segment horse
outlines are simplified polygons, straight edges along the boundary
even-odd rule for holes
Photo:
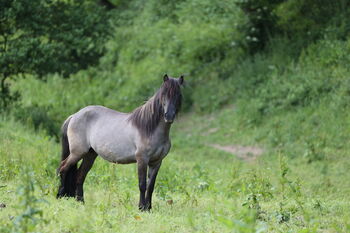
[[[152,207],[152,195],[154,188],[157,175],[163,160],[168,153],[171,147],[169,134],[171,126],[176,116],[180,109],[182,100],[181,87],[184,82],[184,76],[182,75],[178,78],[174,78],[165,74],[161,86],[155,94],[144,104],[140,106],[130,113],[124,113],[113,110],[103,106],[88,106],[80,110],[66,119],[63,124],[61,129],[62,133],[62,146],[61,163],[57,170],[60,177],[60,184],[56,198],[67,197],[75,197],[77,201],[84,202],[83,185],[88,172],[92,167],[95,160],[98,155],[107,161],[118,164],[124,164],[137,163],[138,180],[140,196],[138,208],[142,211],[149,211]],[[77,169],[77,163],[82,160],[81,165]],[[147,178],[147,169],[148,171],[148,181]]]

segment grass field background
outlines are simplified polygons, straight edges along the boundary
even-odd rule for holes
[[[101,8],[100,1],[33,1],[17,0],[7,2],[0,10],[0,16],[7,15],[6,21],[0,20],[0,62],[5,68],[1,67],[0,79],[5,82],[0,92],[0,233],[21,232],[85,232],[341,232],[350,232],[350,116],[350,3],[346,0],[234,0],[109,0],[116,8],[111,10]],[[85,205],[70,199],[55,199],[59,181],[56,170],[60,162],[60,126],[67,117],[88,105],[102,105],[120,111],[129,112],[139,106],[159,88],[165,73],[173,77],[185,76],[183,107],[171,130],[172,149],[163,162],[156,184],[152,212],[140,212],[137,207],[139,191],[137,182],[136,165],[115,165],[98,158],[85,182]],[[67,11],[56,11],[53,2]]]
[[[7,205],[0,210],[1,231],[38,232],[180,232],[343,232],[349,231],[350,223],[348,194],[350,187],[348,171],[350,164],[347,158],[348,144],[326,146],[321,150],[315,149],[313,145],[301,142],[318,134],[314,128],[305,123],[294,123],[299,113],[288,114],[283,118],[271,119],[258,128],[242,126],[235,109],[232,105],[215,114],[204,115],[188,114],[182,115],[173,126],[172,139],[173,148],[164,161],[156,184],[154,206],[150,213],[139,212],[137,208],[138,189],[135,165],[115,165],[98,158],[85,183],[85,205],[77,202],[73,199],[55,199],[58,181],[55,171],[59,162],[60,146],[43,132],[35,132],[10,119],[4,119],[1,125],[1,202]],[[239,159],[236,155],[213,148],[213,144],[226,146],[259,147],[265,151],[258,157],[248,153],[245,159]],[[292,135],[302,129],[303,135],[297,142],[289,142]],[[342,126],[334,125],[334,131],[342,131]],[[281,140],[276,147],[275,140]]]

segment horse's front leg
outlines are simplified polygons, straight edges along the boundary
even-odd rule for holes
[[[152,195],[154,188],[156,179],[159,169],[161,165],[161,162],[158,162],[158,163],[150,165],[149,164],[148,179],[149,177],[148,182],[146,196],[146,210],[150,210],[152,207]]]
[[[143,211],[146,210],[146,205],[145,194],[147,186],[147,167],[148,161],[141,157],[139,157],[138,159],[137,157],[138,173],[138,177],[140,194],[139,207],[139,209]]]

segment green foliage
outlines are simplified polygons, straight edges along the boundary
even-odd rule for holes
[[[20,174],[23,178],[24,183],[18,188],[17,193],[20,199],[18,210],[22,211],[19,215],[15,217],[14,222],[15,227],[17,231],[22,232],[33,232],[38,222],[43,220],[43,211],[37,208],[38,202],[43,201],[38,199],[35,197],[34,192],[35,187],[33,179],[33,175],[30,171],[28,167],[24,167],[27,169]]]
[[[348,2],[289,1],[240,1],[236,3],[228,1],[206,0],[152,1],[114,1],[117,8],[113,13],[113,38],[105,44],[106,51],[97,66],[84,70],[67,68],[64,61],[58,61],[53,67],[61,66],[73,73],[70,79],[63,79],[63,72],[46,76],[43,83],[37,74],[30,76],[26,70],[26,79],[12,79],[11,93],[19,92],[23,98],[11,110],[11,118],[1,118],[0,125],[0,201],[8,206],[0,210],[0,232],[12,232],[15,228],[13,216],[21,216],[16,229],[32,229],[44,232],[240,232],[345,232],[349,230],[350,222],[348,195],[350,185],[348,152],[350,148],[349,112],[350,108],[349,56],[350,52]],[[140,104],[160,86],[164,73],[175,76],[185,73],[186,85],[184,89],[185,110],[194,110],[181,116],[172,129],[172,151],[164,161],[157,180],[152,213],[139,213],[136,208],[138,191],[135,166],[115,166],[98,159],[86,181],[86,205],[81,205],[71,200],[55,200],[58,181],[55,172],[59,162],[59,146],[49,135],[57,135],[64,119],[86,105],[99,104],[121,111],[130,111]],[[235,148],[256,146],[265,152],[261,157],[239,156],[216,149],[215,144]],[[34,171],[21,187],[29,190],[26,197],[16,191],[24,169]],[[47,43],[46,35],[38,41]],[[27,200],[28,205],[21,205],[21,200]],[[26,211],[27,206],[39,211]],[[49,205],[36,200],[48,200]],[[88,45],[81,41],[84,48]]]
[[[240,76],[236,80],[232,80],[234,86],[242,85],[244,97],[242,100],[249,98],[249,107],[241,106],[247,113],[243,113],[247,120],[252,122],[258,123],[266,116],[283,111],[290,111],[302,107],[318,104],[324,99],[331,98],[336,99],[334,104],[345,106],[350,96],[347,90],[348,84],[346,77],[349,70],[348,64],[349,58],[349,41],[331,40],[322,40],[304,49],[297,61],[290,60],[283,58],[285,50],[281,48],[266,55],[256,55],[253,59],[249,58],[248,63],[250,70],[247,74],[253,77],[250,82],[244,75],[242,81]],[[239,68],[243,71],[247,70],[244,62]],[[239,76],[242,73],[238,72]]]
[[[350,31],[349,16],[349,2],[345,0],[338,1],[316,0],[240,0],[236,3],[245,13],[248,19],[246,23],[241,25],[240,28],[246,35],[246,39],[245,44],[249,51],[253,54],[267,46],[275,36],[287,36],[291,39],[290,43],[294,44],[298,44],[298,50],[299,50],[318,39],[327,34],[328,36],[339,39],[344,39],[348,36]]]
[[[32,201],[30,206],[43,212],[43,217],[35,223],[30,220],[26,226],[34,226],[35,231],[48,232],[72,231],[77,232],[103,231],[108,232],[137,232],[141,230],[156,232],[173,231],[173,232],[204,231],[235,232],[298,231],[315,232],[316,228],[326,231],[345,231],[350,219],[347,212],[348,206],[347,198],[350,186],[348,174],[349,161],[346,156],[349,146],[349,127],[342,127],[348,120],[347,113],[329,112],[329,104],[325,99],[317,108],[304,107],[301,111],[284,112],[261,122],[259,127],[249,127],[241,123],[240,112],[228,108],[211,115],[201,114],[190,114],[174,124],[172,131],[172,150],[163,163],[157,180],[154,197],[154,208],[151,214],[137,212],[138,191],[135,165],[114,165],[98,158],[87,178],[85,186],[86,204],[82,205],[72,200],[55,200],[58,182],[55,172],[58,165],[60,147],[42,131],[35,132],[10,119],[3,119],[0,128],[0,192],[1,202],[8,206],[0,211],[0,227],[2,232],[10,232],[15,229],[14,222],[9,216],[18,216],[24,212],[24,208],[18,208],[22,195],[14,191],[22,184],[23,174],[21,170],[27,167],[31,171],[30,182],[23,181],[24,185],[33,182],[36,188],[29,196],[37,200],[44,199],[50,203]],[[214,142],[223,145],[237,144],[252,145],[260,144],[266,151],[261,157],[249,162],[238,160],[236,156],[210,147]],[[316,149],[326,155],[323,159],[310,162],[303,155],[308,149],[304,142],[310,138]],[[278,134],[281,148],[277,154],[271,141]],[[326,134],[325,143],[320,145],[316,142]],[[323,119],[323,124],[318,126],[313,123],[318,119]],[[219,130],[209,132],[213,127]]]
[[[238,0],[236,3],[242,10],[244,12],[248,19],[246,23],[241,25],[240,28],[246,36],[244,43],[245,47],[250,50],[251,53],[254,53],[258,50],[260,50],[265,47],[270,38],[279,31],[276,25],[277,17],[275,13],[275,9],[283,0]]]
[[[141,104],[154,93],[161,83],[164,73],[174,76],[185,74],[186,86],[184,90],[184,110],[188,109],[193,105],[197,111],[211,111],[229,102],[229,98],[221,95],[216,89],[216,87],[228,93],[230,90],[221,82],[229,78],[234,65],[242,55],[242,50],[236,45],[241,35],[235,28],[241,20],[241,14],[233,3],[218,1],[192,1],[166,5],[164,11],[168,11],[172,5],[173,16],[160,14],[160,20],[154,21],[149,17],[154,16],[155,8],[160,8],[156,1],[149,1],[144,6],[139,2],[130,3],[129,9],[115,12],[116,28],[115,38],[106,44],[107,54],[101,58],[101,62],[98,67],[79,72],[67,80],[61,79],[59,75],[48,76],[46,82],[34,81],[35,77],[30,77],[25,80],[18,80],[14,85],[13,90],[17,90],[23,95],[21,108],[15,110],[15,117],[24,122],[42,122],[42,126],[51,134],[56,134],[61,123],[67,116],[89,104],[101,104],[122,111],[130,111]],[[47,112],[43,115],[35,114],[31,109],[41,109]],[[206,87],[215,83],[209,94]],[[43,122],[46,115],[51,122]],[[129,12],[132,8],[136,12]],[[176,16],[176,20],[170,18]],[[35,89],[35,94],[31,91]]]
[[[46,132],[50,135],[55,136],[58,138],[59,135],[57,134],[59,125],[55,125],[55,122],[51,120],[53,117],[48,116],[48,112],[50,112],[48,107],[42,107],[35,105],[34,105],[26,107],[20,108],[13,112],[14,117],[23,121],[22,123],[26,124],[27,125],[33,126],[33,128],[37,130],[42,129],[46,130]],[[26,118],[22,116],[30,116],[30,118],[28,117]]]
[[[320,37],[325,32],[325,28],[329,25],[341,23],[343,22],[347,24],[347,35],[349,32],[349,22],[345,22],[349,20],[348,12],[349,14],[349,2],[345,0],[336,1],[318,0],[308,0],[304,1],[300,0],[288,0],[283,2],[276,7],[275,12],[278,18],[276,22],[281,31],[288,34],[292,38],[305,40],[306,43]]]
[[[180,2],[175,5],[171,3],[160,6],[158,1],[151,1],[146,3],[142,11],[131,19],[135,22],[132,26],[120,26],[117,34],[110,49],[113,54],[107,54],[107,59],[102,62],[101,67],[113,67],[111,75],[116,76],[123,81],[116,87],[117,91],[113,93],[113,98],[118,102],[119,108],[129,110],[139,105],[141,101],[150,96],[159,85],[160,78],[165,73],[176,76],[183,73],[188,77],[186,81],[193,91],[204,84],[206,86],[206,81],[228,78],[228,71],[235,63],[241,54],[239,48],[234,47],[240,36],[234,25],[240,21],[240,14],[232,3],[219,1],[192,1]],[[197,100],[192,100],[192,92],[186,92],[185,107]],[[111,59],[117,52],[118,60],[116,67],[110,66]],[[172,14],[153,13],[155,12],[170,12],[171,8]],[[128,98],[126,102],[123,98]]]
[[[57,73],[61,74],[65,77],[87,67],[98,63],[98,58],[104,53],[104,44],[107,38],[108,32],[108,14],[100,7],[96,7],[96,4],[91,1],[59,1],[36,0],[32,1],[0,1],[0,20],[1,24],[0,31],[0,66],[2,70],[0,91],[1,95],[0,108],[3,109],[15,98],[10,96],[8,78],[13,79],[17,77],[21,74],[34,74],[41,78],[50,73]]]

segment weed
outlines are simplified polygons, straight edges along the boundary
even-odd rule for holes
[[[46,221],[43,218],[43,211],[38,208],[38,203],[46,201],[43,199],[38,199],[35,195],[35,185],[33,172],[30,172],[30,168],[26,167],[21,174],[24,182],[18,187],[17,194],[20,198],[18,208],[21,212],[14,218],[14,224],[16,229],[21,232],[33,232],[38,224],[42,221]]]

